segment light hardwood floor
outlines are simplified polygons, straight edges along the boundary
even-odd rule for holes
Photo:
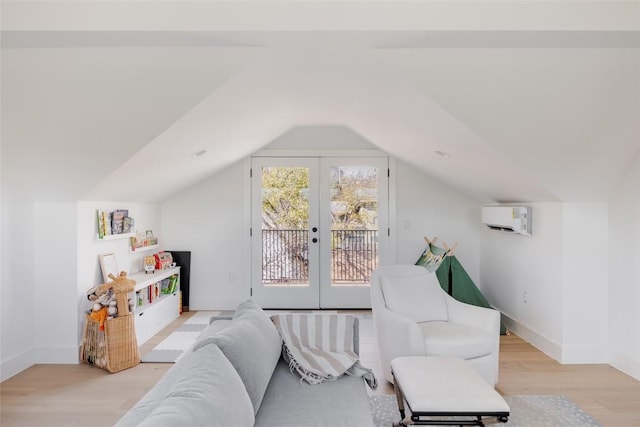
[[[133,368],[114,374],[84,364],[74,365],[36,365],[0,384],[0,423],[1,427],[87,426],[111,426],[147,392],[172,365],[168,364],[141,364]],[[561,394],[572,400],[606,427],[625,427],[640,426],[640,382],[607,365],[560,365],[515,335],[501,336],[500,367],[500,380],[496,389],[504,395],[539,394]],[[392,394],[392,388],[385,382],[379,365],[370,312],[357,312],[361,320],[361,358],[364,365],[372,367],[381,383],[378,389],[372,393]],[[141,347],[142,354],[152,348],[173,330],[195,313],[185,313],[168,327]]]

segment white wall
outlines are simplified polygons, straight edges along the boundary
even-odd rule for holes
[[[86,297],[86,292],[94,286],[104,283],[100,267],[98,254],[115,253],[118,270],[125,271],[130,274],[143,270],[143,257],[157,252],[166,248],[162,232],[160,217],[160,205],[155,203],[115,202],[78,202],[77,207],[77,281],[74,287],[77,318],[77,343],[80,343],[85,320],[84,311],[89,309],[90,305]],[[128,209],[130,215],[135,221],[134,228],[139,231],[151,230],[159,239],[160,247],[152,251],[129,253],[130,240],[126,238],[117,240],[97,240],[97,209],[108,211],[119,209]]]
[[[3,381],[35,363],[35,358],[33,353],[35,316],[34,305],[34,232],[33,228],[34,214],[33,202],[25,195],[21,193],[19,186],[10,187],[3,167],[2,186],[2,251],[1,303],[0,358],[1,362],[0,375]]]
[[[635,160],[609,201],[609,299],[609,321],[608,330],[609,336],[610,364],[640,380],[640,155]]]
[[[396,170],[396,203],[397,263],[402,264],[414,264],[426,246],[424,239],[425,235],[431,239],[438,237],[437,246],[446,243],[450,246],[458,242],[458,247],[455,254],[473,281],[479,286],[479,259],[480,205],[473,200],[457,192],[406,163],[397,161]]]
[[[34,344],[34,363],[76,363],[78,359],[78,340],[76,332],[77,314],[76,292],[74,284],[77,279],[77,271],[74,267],[77,263],[77,210],[76,203],[36,203],[34,217],[34,300],[35,325]]]
[[[535,203],[527,205],[532,206],[532,236],[517,235],[483,228],[480,239],[480,283],[487,299],[493,303],[495,307],[505,314],[507,327],[557,360],[561,359],[563,291],[562,293],[563,215],[562,203]],[[526,291],[526,303],[523,297]]]
[[[608,255],[609,251],[608,238],[608,206],[606,202],[595,202],[591,203],[563,203],[563,284],[562,288],[563,296],[562,318],[563,338],[561,363],[606,363],[608,359],[606,351],[608,322]]]
[[[249,254],[245,252],[245,243],[249,236],[249,225],[245,221],[245,180],[248,173],[242,161],[231,166],[201,183],[162,203],[162,221],[163,237],[167,250],[191,251],[191,267],[189,307],[193,310],[222,309],[235,309],[238,304],[249,297],[249,277],[250,267]]]

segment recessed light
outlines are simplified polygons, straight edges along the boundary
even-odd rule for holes
[[[435,153],[439,156],[446,159],[450,158],[451,156],[450,154],[444,151],[438,150],[436,150]]]
[[[201,150],[200,150],[194,153],[193,153],[191,157],[195,159],[196,158],[200,157],[207,153],[207,150],[203,150],[205,149]]]

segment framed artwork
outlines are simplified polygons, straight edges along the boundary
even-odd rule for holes
[[[99,255],[99,259],[103,277],[104,282],[106,283],[110,281],[109,274],[112,274],[117,277],[119,273],[117,267],[115,256],[116,255],[112,253],[105,254]]]

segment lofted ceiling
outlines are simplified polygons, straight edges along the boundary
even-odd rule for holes
[[[376,146],[480,202],[605,201],[634,158],[640,154],[640,2],[499,1],[262,1],[246,2],[66,1],[2,2],[2,177],[39,200],[78,200],[161,201],[253,153],[295,128],[306,126],[345,126]],[[451,154],[448,160],[434,154],[438,150]],[[203,149],[208,153],[194,159],[193,154]]]

